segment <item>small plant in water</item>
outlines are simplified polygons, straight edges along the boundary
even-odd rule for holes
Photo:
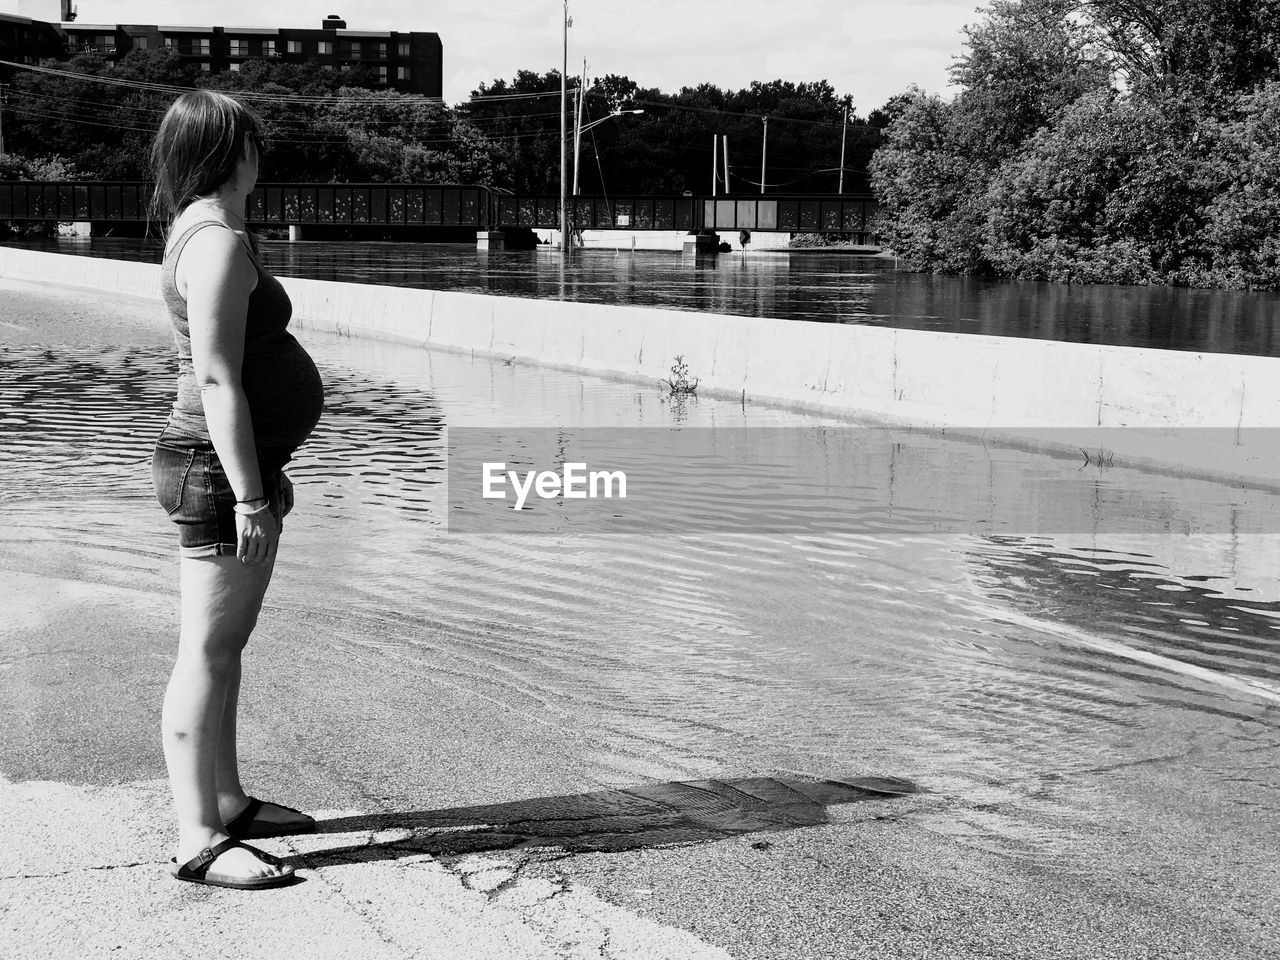
[[[1114,460],[1114,453],[1110,451],[1100,448],[1095,452],[1088,451],[1084,448],[1080,448],[1084,458],[1084,466],[1112,467]]]
[[[669,388],[669,395],[673,397],[695,395],[700,378],[689,379],[689,368],[682,355],[677,355],[671,370],[671,377],[663,381]]]

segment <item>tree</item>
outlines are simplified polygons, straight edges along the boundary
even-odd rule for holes
[[[1256,289],[1280,289],[1280,82],[1273,82],[1242,99],[1236,116],[1223,124],[1218,150],[1224,185],[1206,209],[1205,248],[1205,276],[1199,278],[1202,282]]]
[[[1146,83],[1174,91],[1215,98],[1246,92],[1280,77],[1280,0],[1086,0],[1081,8],[1114,58],[1117,67],[1130,86]]]
[[[1016,158],[1003,165],[986,194],[986,254],[999,273],[1009,276],[1072,282],[1166,283],[1183,281],[1200,269],[1205,210],[1216,190],[1216,128],[1197,113],[1194,102],[1171,94],[1161,98],[1120,97],[1110,92],[1095,92],[1070,105],[1053,127],[1042,129]]]
[[[893,105],[897,114],[871,164],[872,185],[881,205],[878,231],[908,262],[920,268],[959,273],[993,273],[987,242],[987,189],[1003,162],[1016,155],[1026,140],[1051,122],[1062,110],[1088,92],[1108,89],[1110,64],[1096,53],[1090,32],[1069,20],[1072,3],[1065,0],[995,0],[982,22],[966,30],[966,50],[952,68],[952,79],[962,90],[950,103],[914,89]]]
[[[968,118],[955,103],[915,90],[904,109],[887,130],[885,141],[871,161],[871,178],[881,208],[876,230],[888,244],[911,265],[924,269],[967,274],[985,272],[989,267],[984,254],[982,196],[991,172],[990,159],[969,149],[973,138],[962,129]]]

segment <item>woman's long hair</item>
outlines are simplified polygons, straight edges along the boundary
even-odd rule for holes
[[[262,156],[261,123],[251,111],[232,97],[210,90],[196,90],[181,95],[170,106],[162,120],[152,145],[151,166],[155,186],[151,204],[153,217],[168,223],[196,197],[213,192],[233,177],[248,139]]]

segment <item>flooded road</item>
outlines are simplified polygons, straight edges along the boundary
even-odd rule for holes
[[[1169,533],[1163,520],[1124,534],[932,535],[507,535],[449,532],[446,433],[454,427],[803,428],[814,418],[701,398],[675,414],[658,389],[469,357],[306,334],[329,393],[325,419],[289,471],[299,487],[259,640],[274,695],[306,700],[296,720],[330,752],[288,732],[264,749],[317,791],[390,814],[450,803],[488,803],[716,778],[903,778],[923,788],[894,807],[893,820],[998,868],[1111,905],[1098,916],[1081,907],[1075,925],[1163,932],[1182,956],[1270,955],[1279,887],[1280,779],[1274,759],[1280,743],[1280,538],[1273,534]],[[150,494],[148,457],[172,396],[172,362],[165,328],[146,334],[127,324],[55,338],[23,334],[24,313],[7,309],[0,330],[0,564],[19,582],[55,568],[92,598],[111,590],[146,592],[138,664],[163,681],[175,538]],[[82,724],[80,742],[58,721],[92,698],[75,678],[103,661],[80,652],[24,659],[43,605],[24,594],[2,632],[6,712],[27,718],[0,736],[7,778],[107,785],[161,777],[156,750],[137,748],[109,764],[86,764],[82,753],[136,740],[157,705],[140,694]],[[674,874],[663,879],[683,896],[645,908],[742,956],[843,956],[837,941],[815,947],[804,932],[752,916],[735,936],[715,919],[734,895]],[[921,435],[912,462],[921,485],[963,453],[963,443]],[[635,885],[615,869],[587,859],[581,868],[601,895],[625,899]],[[854,832],[878,814],[862,804],[827,809],[834,822]],[[84,295],[23,289],[32,310]],[[1085,937],[1059,956],[1138,955],[1103,951]],[[1114,471],[1106,483],[1144,485],[1143,474]],[[825,835],[829,858],[840,861],[841,834]],[[791,867],[759,867],[783,886]],[[78,603],[74,589],[58,608],[65,621]],[[717,821],[724,836],[735,833],[732,811]],[[691,839],[655,833],[652,845]]]

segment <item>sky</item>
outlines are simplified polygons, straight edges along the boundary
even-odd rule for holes
[[[705,82],[736,90],[755,80],[813,81],[827,79],[840,96],[849,95],[862,116],[914,83],[931,92],[948,95],[947,68],[961,48],[961,27],[977,20],[977,0],[589,0],[570,0],[569,73],[579,74],[585,56],[591,77],[621,73],[641,85],[669,92]],[[327,14],[340,14],[352,29],[431,31],[442,36],[444,99],[451,104],[463,101],[481,83],[514,76],[517,69],[558,70],[562,61],[562,0],[381,0],[377,3],[330,0],[290,0],[285,22],[256,0],[77,0],[80,23],[182,23],[198,25],[318,27]]]

